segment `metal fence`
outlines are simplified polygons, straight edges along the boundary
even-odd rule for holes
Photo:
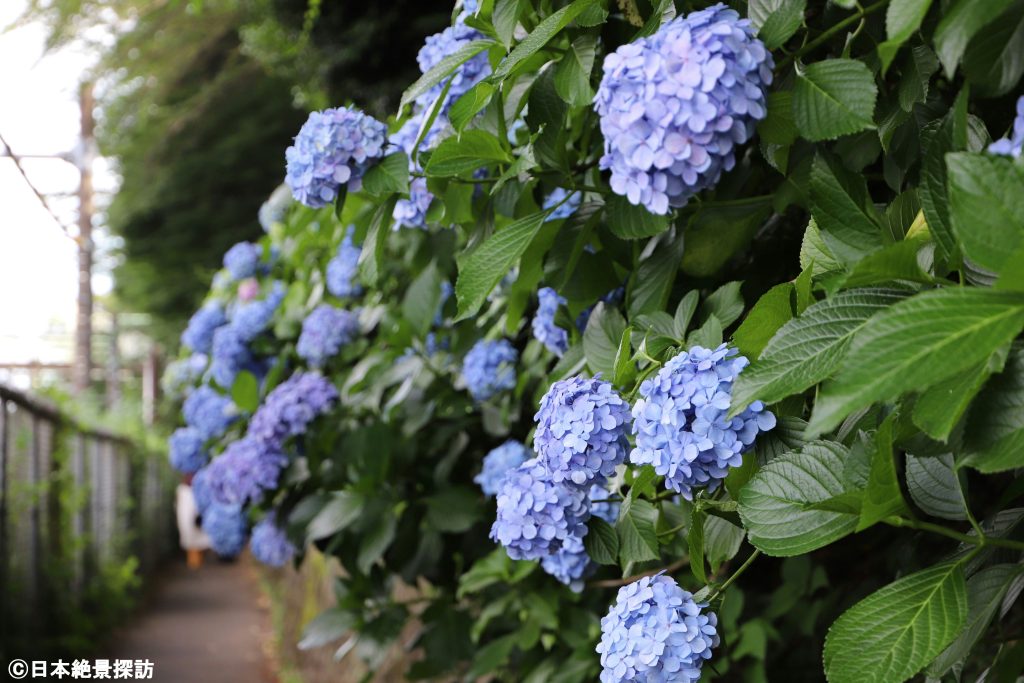
[[[131,574],[147,576],[172,546],[172,480],[164,459],[107,430],[83,427],[49,403],[0,385],[0,654],[15,647],[61,649],[82,638],[80,631],[97,628],[94,612],[105,609],[110,601],[105,591],[123,590],[124,586],[108,586],[112,581],[132,584]]]

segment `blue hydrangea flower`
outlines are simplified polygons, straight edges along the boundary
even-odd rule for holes
[[[481,472],[474,479],[486,496],[491,497],[496,495],[507,473],[518,467],[532,456],[530,449],[519,441],[509,440],[490,451],[484,458]]]
[[[285,532],[278,526],[274,515],[269,515],[254,526],[250,541],[250,548],[253,555],[258,561],[269,566],[280,567],[289,562],[296,553],[296,547],[289,541]]]
[[[538,308],[532,320],[533,337],[541,342],[548,350],[560,358],[568,348],[568,332],[555,324],[555,317],[560,306],[567,303],[566,299],[558,295],[556,291],[548,286],[538,291]]]
[[[341,347],[351,342],[357,335],[359,331],[358,317],[356,313],[326,304],[321,304],[310,313],[303,322],[302,329],[296,347],[297,354],[311,365],[318,367],[337,354]]]
[[[340,107],[311,113],[296,137],[294,145],[286,150],[287,171],[285,179],[296,200],[312,208],[320,208],[334,202],[342,185],[353,191],[361,189],[361,178],[374,161],[384,156],[388,128],[384,124],[358,110]]]
[[[201,514],[214,502],[213,493],[209,485],[209,479],[208,468],[204,467],[199,470],[192,476],[191,487],[197,511]]]
[[[250,342],[268,328],[276,311],[283,300],[286,292],[284,285],[279,282],[275,282],[270,291],[264,299],[246,302],[242,304],[235,309],[231,317],[230,326],[236,333],[239,339],[244,342]]]
[[[728,468],[742,465],[742,454],[752,446],[759,432],[770,430],[776,425],[775,416],[759,401],[753,403],[737,417],[727,420],[733,382],[749,361],[724,343],[713,351],[697,346],[676,356],[666,363],[655,377],[645,380],[640,386],[640,396],[633,408],[636,447],[629,456],[632,463],[651,464],[657,473],[665,477],[666,486],[692,500],[693,489],[706,486],[712,492],[728,474]]]
[[[258,212],[258,220],[264,231],[270,231],[271,227],[276,223],[283,222],[292,201],[292,196],[291,191],[287,184],[279,185],[266,201],[261,206]]]
[[[396,221],[395,227],[425,228],[427,212],[434,196],[429,192],[425,178],[414,177],[410,179],[409,197],[399,199],[393,211],[393,217]],[[421,172],[422,168],[412,160],[415,144],[427,112],[426,107],[418,106],[413,116],[397,131],[389,139],[390,143],[406,152],[410,157],[409,169],[411,173]],[[446,118],[438,115],[421,144],[421,150],[430,150],[440,139],[442,130],[446,124]]]
[[[505,547],[510,558],[536,560],[555,553],[565,545],[579,541],[585,536],[590,513],[586,491],[554,482],[548,469],[535,458],[525,462],[507,475],[497,495],[497,515],[489,536]]]
[[[277,444],[264,442],[250,437],[245,437],[231,443],[220,456],[216,457],[207,468],[207,482],[217,503],[243,505],[247,502],[256,502],[260,500],[264,491],[277,489],[281,472],[287,464],[287,457],[277,449]]]
[[[670,207],[683,206],[694,195],[717,184],[722,172],[735,166],[735,147],[748,141],[753,136],[756,122],[766,116],[766,90],[772,79],[773,60],[748,19],[741,19],[735,11],[720,4],[676,19],[662,26],[655,34],[622,46],[604,59],[604,75],[594,102],[605,144],[600,168],[611,170],[611,190],[656,214],[666,214]]]
[[[463,20],[467,16],[475,15],[479,8],[479,0],[463,0],[462,5],[462,11],[458,19]]]
[[[169,460],[174,469],[185,474],[197,472],[207,462],[208,455],[204,447],[204,440],[199,431],[191,427],[176,429],[169,439]]]
[[[183,403],[183,414],[187,425],[195,429],[200,438],[204,441],[222,436],[233,421],[237,420],[237,410],[232,401],[227,397],[206,386],[202,386],[190,393]]]
[[[515,366],[518,360],[518,352],[506,339],[494,341],[479,340],[470,350],[465,357],[462,372],[462,378],[471,395],[478,401],[485,401],[500,392],[514,389],[516,382]]]
[[[597,565],[586,552],[582,540],[572,539],[556,552],[541,559],[541,566],[544,571],[579,594],[583,589],[585,579],[596,571]],[[590,504],[591,516],[599,517],[612,524],[617,520],[620,504],[614,501],[606,501],[610,494],[601,486],[596,484],[591,487],[588,496]]]
[[[262,254],[262,249],[259,245],[248,242],[239,242],[231,247],[225,254],[223,258],[223,265],[235,281],[242,280],[256,275]]]
[[[424,108],[431,107],[440,95],[449,79],[451,84],[440,113],[446,117],[451,104],[492,72],[486,49],[460,65],[450,77],[437,84],[417,99],[417,103]],[[484,39],[484,35],[462,23],[457,23],[442,32],[429,36],[416,57],[422,73],[426,73],[443,59],[454,54],[466,45],[475,40]]]
[[[542,208],[545,210],[549,209],[557,205],[564,200],[568,194],[570,198],[563,203],[549,215],[545,218],[545,222],[560,220],[568,218],[578,210],[580,206],[582,198],[582,194],[578,191],[571,194],[563,188],[559,187],[554,189],[544,200]]]
[[[253,416],[249,425],[248,434],[268,444],[281,444],[289,437],[304,434],[310,422],[331,408],[339,396],[338,391],[331,382],[319,374],[298,372],[272,390]]]
[[[1018,99],[1016,106],[1016,116],[1013,123],[1013,130],[1011,136],[1002,138],[991,143],[987,149],[990,153],[1008,156],[1016,158],[1020,156],[1024,142],[1024,95]]]
[[[247,345],[241,338],[233,326],[225,326],[218,329],[214,335],[212,358],[210,372],[215,381],[222,387],[227,388],[231,387],[239,371],[251,366],[255,361]]]
[[[181,337],[181,343],[194,352],[206,354],[210,352],[214,333],[216,329],[226,324],[227,320],[223,307],[218,302],[210,302],[202,307],[193,315]]]
[[[554,383],[542,399],[539,410],[534,418],[538,425],[534,437],[534,447],[540,461],[551,470],[555,483],[568,482],[580,487],[603,482],[625,458],[627,445],[626,434],[630,417],[629,405],[614,389],[611,384],[599,379],[577,376]]]
[[[244,513],[240,506],[211,503],[202,514],[202,527],[210,539],[212,549],[220,556],[226,558],[231,558],[240,554],[244,548],[247,539],[248,529],[247,521]]]
[[[355,297],[362,293],[362,288],[356,281],[358,270],[358,263],[362,249],[353,243],[354,233],[354,226],[349,226],[344,239],[337,252],[336,256],[329,261],[326,272],[326,283],[328,291],[336,297]]]
[[[589,490],[588,495],[591,505],[591,515],[602,519],[610,524],[615,524],[618,518],[621,506],[620,502],[613,500],[609,500],[612,493],[602,485],[598,484],[593,484]]]
[[[692,594],[684,590],[669,576],[659,574],[652,577],[644,577],[619,589],[615,603],[601,622],[602,638],[596,649],[601,656],[601,683],[657,683],[665,682],[694,683],[700,679],[702,664],[712,656],[712,649],[718,646],[720,641],[717,631],[717,616],[712,612],[704,612],[706,604],[695,602]]]
[[[196,382],[202,375],[209,361],[208,356],[202,353],[194,353],[187,358],[175,360],[168,364],[161,379],[161,386],[164,392],[174,397],[181,395],[188,387]]]

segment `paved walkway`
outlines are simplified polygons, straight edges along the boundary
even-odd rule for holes
[[[114,637],[107,649],[111,658],[148,659],[154,663],[154,680],[166,683],[272,683],[276,680],[263,650],[269,633],[269,616],[261,606],[256,576],[248,557],[232,564],[224,564],[208,557],[202,568],[196,571],[189,571],[181,560],[158,579],[153,592],[134,621]]]

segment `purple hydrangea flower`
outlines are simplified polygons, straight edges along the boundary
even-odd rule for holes
[[[241,338],[233,326],[225,326],[218,329],[214,335],[211,367],[210,372],[214,379],[220,386],[227,388],[231,387],[239,371],[253,365],[254,359],[246,343]]]
[[[1015,158],[1020,157],[1024,140],[1024,95],[1017,100],[1016,109],[1016,116],[1013,123],[1013,130],[1011,136],[1002,138],[991,143],[987,149],[990,153],[1008,156]]]
[[[713,351],[697,346],[676,356],[666,363],[655,377],[645,380],[640,386],[640,396],[633,408],[636,447],[629,456],[634,464],[651,464],[659,475],[664,476],[667,487],[692,500],[693,488],[706,487],[712,492],[727,475],[729,468],[741,465],[743,453],[751,447],[759,433],[774,428],[777,419],[760,401],[755,402],[735,418],[727,419],[733,382],[749,361],[724,343]]]
[[[227,319],[223,308],[218,302],[210,302],[202,307],[193,315],[181,337],[181,342],[193,352],[206,354],[210,352],[215,330],[227,323]]]
[[[431,107],[443,91],[447,81],[452,81],[440,114],[447,116],[448,110],[455,101],[492,72],[486,49],[460,65],[450,77],[441,81],[417,99],[417,103],[424,109]],[[424,74],[445,58],[454,54],[466,45],[475,40],[485,39],[484,35],[462,23],[457,23],[439,33],[429,36],[416,57],[421,70]]]
[[[317,367],[321,366],[338,352],[342,346],[351,342],[357,335],[359,331],[358,317],[356,313],[326,304],[321,304],[310,313],[303,322],[301,333],[296,346],[296,353],[311,365]]]
[[[268,444],[281,444],[289,437],[304,434],[310,422],[333,406],[339,397],[338,391],[331,382],[319,374],[298,372],[272,390],[251,419],[248,430],[249,435]]]
[[[494,341],[479,340],[470,350],[465,357],[462,372],[462,378],[471,395],[478,401],[485,401],[500,392],[514,389],[516,382],[515,366],[518,360],[518,352],[506,339]]]
[[[231,247],[225,254],[223,258],[223,264],[232,277],[236,281],[254,276],[257,272],[262,254],[262,249],[259,245],[247,242],[239,242]]]
[[[713,612],[704,612],[706,604],[695,602],[692,594],[684,590],[669,576],[659,574],[652,577],[644,577],[619,589],[615,603],[601,622],[602,638],[596,649],[601,656],[601,683],[646,683],[665,682],[694,683],[700,679],[702,664],[712,656],[712,649],[718,646],[717,617]]]
[[[187,425],[195,429],[199,437],[204,441],[222,436],[233,421],[237,420],[237,410],[232,401],[227,397],[207,386],[201,386],[190,393],[183,403],[183,414]]]
[[[213,492],[210,487],[208,467],[203,467],[196,472],[192,478],[191,485],[193,495],[197,510],[201,515],[214,501]]]
[[[226,505],[214,502],[210,504],[202,514],[202,528],[210,538],[211,546],[218,555],[225,558],[232,558],[241,553],[246,543],[248,531],[248,524],[244,513],[240,506],[234,505]]]
[[[253,555],[258,561],[269,566],[280,567],[290,561],[297,551],[295,546],[291,543],[283,529],[277,524],[276,517],[270,514],[254,526],[250,541],[250,548]]]
[[[490,497],[496,495],[507,473],[518,467],[532,456],[530,449],[520,442],[515,440],[509,440],[490,451],[484,458],[481,472],[474,479],[486,496]]]
[[[169,439],[169,459],[173,469],[186,474],[196,472],[205,465],[208,455],[204,447],[204,440],[199,431],[191,427],[176,429]]]
[[[358,264],[362,248],[353,243],[354,233],[354,226],[349,226],[344,239],[338,249],[337,253],[328,263],[326,273],[326,283],[328,291],[336,297],[354,297],[361,294],[362,289],[356,281],[358,270]]]
[[[566,299],[558,295],[556,291],[548,286],[538,291],[538,308],[532,320],[533,337],[541,342],[549,351],[560,358],[568,348],[568,332],[555,324],[555,317],[560,306],[567,303]]]
[[[766,90],[772,79],[773,60],[748,19],[743,19],[733,10],[721,4],[676,19],[662,26],[655,34],[622,46],[604,59],[604,75],[594,102],[606,146],[599,166],[611,170],[611,190],[656,214],[666,214],[670,207],[681,207],[694,195],[717,184],[722,172],[730,170],[735,164],[734,148],[753,137],[756,122],[766,116]]]
[[[271,290],[264,299],[247,302],[237,307],[231,317],[230,326],[242,342],[250,342],[269,327],[274,315],[284,298],[286,291],[284,285],[279,282],[274,282]]]
[[[583,486],[603,482],[625,458],[627,445],[626,434],[630,417],[629,405],[614,389],[611,384],[599,379],[577,376],[554,383],[542,399],[539,410],[534,418],[538,425],[534,437],[534,447],[540,461],[551,470],[553,482]]]
[[[489,536],[505,547],[510,559],[539,559],[556,552],[564,546],[581,540],[586,535],[590,509],[585,491],[554,482],[548,469],[535,458],[525,462],[507,475],[497,495],[497,515]]]
[[[569,198],[550,214],[545,218],[545,222],[560,220],[568,218],[578,210],[580,206],[582,198],[582,194],[578,191],[571,194],[563,188],[559,187],[553,190],[544,200],[542,208],[545,210],[549,209],[557,205],[565,199],[568,194]]]
[[[249,437],[245,437],[230,443],[223,453],[212,461],[207,468],[208,483],[213,494],[214,500],[219,503],[243,505],[247,502],[256,502],[260,500],[264,491],[277,489],[281,472],[287,464],[287,457],[277,449],[277,444],[265,442]]]
[[[286,180],[296,200],[312,208],[320,208],[334,202],[342,186],[347,186],[349,190],[358,191],[361,187],[361,178],[372,163],[383,156],[387,137],[387,128],[384,124],[358,110],[339,107],[311,113],[295,139],[295,144],[286,150],[287,169]]]
[[[254,300],[259,294],[260,289],[258,281],[254,278],[247,278],[238,283],[237,295],[240,302],[248,302]]]
[[[579,594],[583,589],[585,579],[596,571],[597,564],[591,560],[585,549],[582,540],[572,539],[554,554],[541,558],[541,566],[544,571]],[[613,501],[603,502],[609,497],[609,492],[601,486],[594,484],[588,494],[588,500],[590,504],[591,516],[598,517],[609,523],[614,524],[618,516],[620,504]]]

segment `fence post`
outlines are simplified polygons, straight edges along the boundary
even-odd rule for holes
[[[11,595],[8,582],[9,551],[8,526],[8,474],[9,452],[9,418],[7,400],[0,395],[0,590],[5,595]],[[5,600],[3,607],[0,607],[0,642],[8,642],[9,601]]]

